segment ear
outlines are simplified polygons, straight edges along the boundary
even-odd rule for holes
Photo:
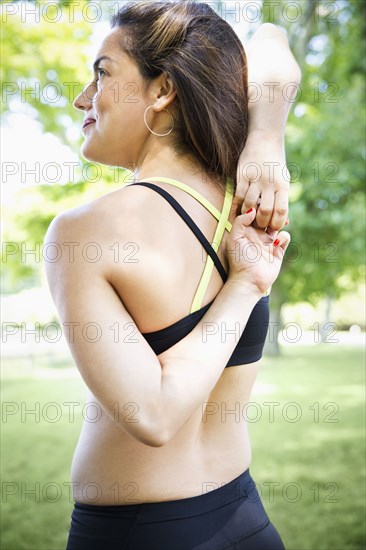
[[[152,87],[155,100],[154,103],[154,110],[158,112],[164,109],[170,105],[174,100],[177,95],[177,91],[176,90],[173,81],[165,71],[155,79]]]

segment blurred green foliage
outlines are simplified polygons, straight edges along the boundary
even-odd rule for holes
[[[263,22],[270,21],[286,29],[291,46],[302,69],[302,83],[289,119],[286,144],[288,164],[292,179],[290,219],[291,244],[282,271],[272,290],[272,307],[278,317],[282,305],[287,302],[314,301],[325,294],[336,298],[361,278],[364,261],[364,171],[365,151],[363,122],[365,118],[364,58],[361,54],[365,45],[365,3],[357,0],[344,0],[334,3],[317,0],[302,0],[296,3],[285,0],[265,0],[262,8]],[[42,90],[50,81],[56,82],[63,92],[58,102],[38,101],[34,94],[14,93],[8,102],[1,105],[6,117],[19,108],[35,116],[45,131],[56,135],[75,151],[79,149],[82,137],[75,138],[68,130],[74,125],[80,126],[81,116],[73,107],[72,100],[91,76],[88,48],[94,25],[86,21],[82,11],[88,3],[84,0],[76,2],[63,2],[63,17],[55,23],[49,23],[43,18],[36,24],[22,24],[20,12],[8,18],[4,26],[2,81],[20,87],[22,83],[30,93],[38,83]],[[80,159],[79,181],[64,185],[42,185],[20,192],[17,210],[8,217],[8,226],[4,233],[4,240],[16,243],[26,242],[29,247],[42,242],[49,223],[57,213],[122,186],[120,181],[113,181],[112,171],[103,168],[103,176],[96,186],[82,179],[84,161]],[[7,258],[4,292],[13,292],[35,284],[41,277],[42,263],[20,262],[20,252]],[[296,12],[296,5],[301,8],[301,15]],[[25,101],[15,102],[23,95]],[[70,9],[74,15],[70,24]],[[103,2],[105,9],[111,3]]]
[[[88,21],[95,18],[95,12],[85,12],[88,0],[58,2],[62,8],[57,11],[57,3],[43,1],[31,3],[19,2],[7,11],[3,8],[3,37],[1,72],[3,100],[1,106],[5,126],[12,115],[22,113],[29,115],[39,122],[44,133],[53,134],[74,151],[79,151],[83,138],[80,131],[83,115],[74,108],[73,101],[87,83],[92,79],[90,43],[95,25]],[[125,176],[116,175],[107,167],[101,167],[102,176],[97,184],[88,182],[83,176],[88,165],[80,155],[79,165],[74,169],[72,182],[64,184],[44,184],[23,188],[17,195],[16,207],[13,211],[3,210],[5,226],[2,237],[3,243],[2,256],[3,266],[2,293],[14,293],[22,289],[39,285],[42,277],[42,245],[45,233],[52,219],[60,212],[93,199],[120,186]],[[37,251],[34,257],[30,254],[25,256],[25,249]],[[68,131],[73,127],[80,130],[76,132]],[[54,160],[50,149],[50,161]]]
[[[32,116],[41,123],[44,131],[53,133],[71,146],[66,133],[70,123],[76,120],[75,110],[71,102],[91,76],[87,47],[92,33],[92,26],[83,19],[80,9],[81,2],[77,2],[72,10],[67,6],[63,6],[60,19],[56,21],[58,17],[55,5],[50,5],[45,13],[39,10],[34,12],[23,10],[18,6],[16,12],[5,12],[3,16],[3,34],[1,74],[4,89],[8,91],[8,101],[2,101],[1,108],[5,114],[22,111]],[[40,2],[41,7],[48,3]],[[19,99],[15,106],[15,99]],[[51,83],[55,86],[53,91]]]
[[[292,21],[297,18],[297,13],[280,9],[289,2],[283,1],[277,10],[271,12],[278,15],[271,21],[286,28],[291,46],[302,69],[302,82],[288,125],[286,145],[288,167],[292,176],[289,232],[293,237],[283,268],[282,275],[276,280],[271,296],[278,307],[285,302],[314,301],[325,293],[335,298],[348,289],[363,275],[364,255],[365,206],[364,189],[366,151],[364,133],[365,109],[365,58],[359,52],[365,50],[365,3],[353,0],[334,3],[309,0],[298,4],[304,8],[301,24]]]

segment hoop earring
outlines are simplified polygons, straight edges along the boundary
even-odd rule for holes
[[[152,105],[148,107],[147,107],[144,114],[144,121],[146,126],[151,133],[159,137],[163,137],[168,135],[173,131],[174,127],[174,119],[170,112],[169,112],[167,108],[162,109],[167,112],[171,116],[172,122],[172,127],[167,133],[163,134],[159,134],[153,131],[149,126],[146,120],[146,115],[148,110],[154,106]]]

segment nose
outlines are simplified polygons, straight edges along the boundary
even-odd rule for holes
[[[80,94],[76,97],[73,103],[74,108],[83,111],[90,109],[93,102],[94,92],[90,89],[94,87],[92,82],[86,86],[84,88]]]

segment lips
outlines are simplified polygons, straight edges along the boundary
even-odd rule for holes
[[[83,129],[90,125],[91,124],[96,122],[96,120],[92,118],[88,118],[86,119],[85,119],[82,129]]]

